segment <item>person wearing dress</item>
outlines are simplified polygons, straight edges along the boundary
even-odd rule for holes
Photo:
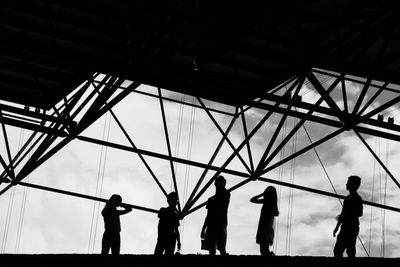
[[[260,251],[261,255],[266,256],[272,255],[269,246],[273,245],[274,237],[274,224],[275,216],[278,216],[279,214],[277,202],[277,193],[275,187],[271,186],[268,186],[263,193],[259,194],[255,196],[250,199],[251,202],[257,204],[262,204],[256,237],[256,242],[260,247]]]

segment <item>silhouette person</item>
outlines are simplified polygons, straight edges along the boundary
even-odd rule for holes
[[[250,201],[257,204],[263,204],[261,209],[258,226],[256,237],[256,242],[260,247],[260,251],[261,255],[266,256],[273,255],[269,248],[270,245],[273,245],[274,235],[274,222],[275,216],[278,216],[279,214],[277,203],[277,195],[276,188],[272,186],[268,186],[264,191],[264,192],[251,198]]]
[[[178,200],[178,196],[176,192],[171,192],[167,197],[168,207],[163,207],[159,210],[158,215],[159,219],[158,228],[158,237],[154,253],[156,255],[163,255],[161,254],[169,255],[173,255],[175,250],[176,242],[178,251],[181,249],[180,236],[178,228],[180,224],[179,223],[179,219],[178,212],[176,207]]]
[[[230,200],[230,192],[225,189],[226,181],[223,176],[218,176],[215,180],[214,184],[216,189],[215,195],[208,199],[206,205],[207,213],[201,232],[201,238],[205,240],[206,248],[211,256],[216,254],[216,249],[218,249],[221,255],[227,255],[226,249],[227,233],[227,218],[228,208]]]
[[[346,249],[346,254],[350,257],[355,257],[356,251],[356,242],[359,231],[359,217],[363,216],[363,211],[362,198],[358,195],[357,191],[361,183],[361,178],[357,176],[349,176],[346,184],[346,188],[349,192],[349,194],[344,200],[344,201],[341,213],[337,217],[337,223],[333,233],[334,238],[340,226],[340,231],[337,237],[336,243],[334,249],[334,256],[339,258],[343,257],[343,253]]]
[[[101,213],[104,219],[105,230],[103,234],[102,241],[102,247],[101,254],[108,254],[111,248],[111,253],[116,255],[120,253],[120,233],[121,229],[119,216],[128,213],[133,210],[129,207],[121,206],[122,201],[122,197],[114,193],[107,202]],[[117,207],[122,207],[125,209],[121,210],[117,209]]]

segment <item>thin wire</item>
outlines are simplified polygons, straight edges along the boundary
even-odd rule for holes
[[[88,249],[88,254],[90,253],[90,249],[92,245],[94,248],[94,240],[92,243],[92,236],[96,235],[93,233],[94,221],[97,204],[98,205],[100,204],[95,201],[95,202],[93,202],[92,216],[91,221],[91,225],[89,238]],[[98,195],[99,187],[100,174],[101,166],[103,155],[104,146],[102,144],[101,146],[100,155],[98,168],[96,184],[95,196],[97,196]],[[103,141],[105,137],[106,127],[106,121],[108,112],[107,114],[106,112],[103,129]]]
[[[386,211],[387,210],[383,209],[382,232],[382,238],[381,253],[382,257],[385,257],[385,227],[386,215]],[[388,175],[386,171],[385,173],[385,177],[384,194],[384,201],[383,199],[384,205],[386,205],[387,193],[387,177]],[[387,140],[386,145],[386,165],[388,168],[389,164],[389,140]]]
[[[19,222],[18,220],[17,236],[15,249],[15,253],[18,253],[21,239],[23,224],[25,215],[25,211],[27,195],[27,187],[24,187],[23,190],[21,207],[20,211]],[[18,146],[18,150],[20,150],[21,149],[24,138],[24,129],[21,128],[19,142]],[[26,178],[29,183],[29,177],[30,175],[29,174]]]
[[[278,252],[279,234],[280,225],[279,220],[280,222],[280,216],[277,216],[276,224],[275,239],[274,245],[274,249],[276,253]],[[282,186],[279,185],[278,207],[279,212],[281,207],[281,206]],[[282,181],[283,179],[284,167],[282,164],[279,168],[278,177],[279,177],[279,181]],[[287,129],[287,119],[284,124],[282,133],[281,134],[281,139],[283,140],[286,135]],[[281,161],[284,157],[285,155],[285,146],[281,149],[280,153],[280,157]]]
[[[287,255],[290,255],[291,243],[292,226],[293,214],[293,206],[294,192],[293,188],[289,188],[289,209],[288,214],[290,214],[288,221],[288,234]],[[290,183],[294,185],[295,176],[296,158],[295,158],[291,160],[291,164]],[[292,141],[292,154],[296,153],[297,149],[297,140],[298,134],[297,131]],[[294,118],[293,121],[294,125],[293,126],[294,128],[297,123],[297,119]]]
[[[5,252],[7,241],[10,224],[11,216],[13,208],[14,203],[15,187],[12,187],[11,190],[8,205],[6,219],[5,228],[3,233],[2,252],[3,253]]]
[[[179,155],[181,139],[182,130],[183,120],[184,104],[186,96],[187,95],[183,94],[181,96],[181,103],[179,110],[178,120],[177,133],[175,143],[175,157],[178,157]],[[171,178],[170,187],[170,191],[174,190],[173,189],[173,181]],[[178,173],[177,162],[174,162],[175,166],[174,167],[176,171],[176,175]]]
[[[379,201],[377,202],[382,203],[383,196],[382,195],[382,167],[381,170],[379,172]],[[379,137],[379,144],[378,149],[379,147],[379,152],[378,156],[380,159],[382,155],[381,146],[381,140]],[[381,215],[382,213],[382,208],[381,210]],[[382,251],[378,252],[381,253],[381,252]]]
[[[102,195],[103,184],[104,180],[106,163],[107,161],[108,148],[106,145],[105,149],[104,160],[103,159],[102,174],[100,184],[100,188],[99,195],[97,196],[101,197]],[[96,236],[98,224],[100,213],[100,202],[97,206],[97,214],[94,235],[94,244],[92,249],[92,253],[94,253],[94,250],[96,242]],[[111,116],[108,116],[108,128],[106,140],[109,141],[109,137],[111,126]]]
[[[371,248],[372,224],[373,210],[371,205],[370,212],[370,220],[369,237],[368,250],[369,254],[371,252]],[[376,167],[376,162],[374,159],[373,166],[373,172],[372,183],[372,187],[371,192],[372,190],[371,197],[371,202],[373,202],[374,196],[375,179]],[[375,152],[377,149],[378,137],[376,137],[375,140]]]
[[[10,224],[13,208],[14,204],[15,192],[15,186],[13,186],[10,193],[9,198],[8,204],[6,217],[5,226],[3,233],[3,237],[1,249],[2,253],[4,253],[6,248],[9,231]],[[8,141],[4,139],[4,142]],[[4,131],[4,126],[2,130],[3,131]],[[3,137],[5,135],[3,132]]]
[[[195,109],[193,105],[192,107],[190,120],[189,135],[188,141],[187,156],[187,160],[191,159],[193,144],[194,131],[195,127]],[[185,173],[184,186],[183,199],[187,200],[186,199],[188,191],[188,186],[189,186],[188,182],[190,177],[190,165],[187,164],[186,167]],[[183,246],[184,235],[185,223],[185,219],[182,220],[181,235],[181,242]],[[193,97],[192,104],[196,103],[195,102],[195,97]],[[181,249],[183,248],[182,246]]]

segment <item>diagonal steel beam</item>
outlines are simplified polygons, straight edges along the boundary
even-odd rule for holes
[[[264,162],[266,158],[270,152],[283,126],[286,121],[288,114],[284,113],[271,138],[266,149],[263,154],[256,169],[256,172],[260,171],[260,168]],[[299,84],[298,82],[297,88],[293,95],[292,100],[288,106],[287,106],[286,110],[291,110],[294,100],[298,95],[298,94],[304,83],[305,79],[304,75],[303,77],[299,79]]]
[[[400,188],[400,184],[394,176],[385,165],[379,158],[376,154],[368,144],[364,138],[361,135],[358,131],[354,130],[354,131],[359,138],[362,142],[367,148],[378,162],[386,172],[392,180],[397,186],[399,188]]]
[[[347,98],[346,85],[344,77],[341,81],[342,91],[342,96],[344,107],[344,113],[348,113],[349,109],[348,111],[348,103]]]
[[[343,121],[342,114],[341,116],[342,112],[330,95],[331,94],[326,94],[325,101],[331,109],[341,121]],[[319,94],[322,96],[324,95],[326,91],[323,86],[315,76],[311,71],[307,77],[310,81]],[[332,84],[330,87],[331,91],[341,82],[345,74],[343,72]]]
[[[207,114],[217,128],[218,130],[223,136],[226,140],[229,145],[232,149],[234,151],[236,149],[232,142],[231,142],[229,138],[224,132],[214,117],[210,112],[203,102],[198,96],[197,99],[197,100],[201,105],[203,109],[204,110],[205,110]],[[251,172],[250,168],[249,167],[240,154],[239,152],[237,155],[238,158],[249,173]]]
[[[368,113],[364,115],[363,116],[363,117],[370,118],[386,109],[395,105],[399,102],[400,102],[400,96],[398,96],[393,99],[389,101],[384,104],[381,105]]]
[[[145,159],[141,153],[137,152],[138,155],[140,159],[143,163],[158,186],[166,197],[168,194],[164,188],[161,184],[159,180],[154,173],[150,166]],[[113,118],[125,136],[132,147],[132,148],[137,149],[137,148],[132,139],[127,132],[118,118],[110,108],[110,112]]]
[[[212,166],[213,163],[220,150],[226,139],[223,136],[215,149],[213,154],[208,162],[207,167],[205,167],[193,190],[188,199],[182,211],[182,212],[186,212],[188,203],[191,203],[193,199],[205,177],[210,169],[208,166]],[[237,118],[236,116],[233,116],[232,119],[225,132],[226,135],[228,135],[234,124]]]
[[[7,174],[10,179],[15,180],[15,175],[10,169],[6,162],[4,160],[2,156],[0,154],[0,162],[4,169],[3,173],[5,173],[0,176],[1,181],[5,178],[4,175]]]
[[[245,115],[243,111],[243,107],[240,107],[240,111],[242,122],[242,123],[244,134],[245,139],[249,141],[246,144],[248,155],[248,156],[250,164],[251,172],[249,173],[253,173],[254,171],[254,166],[252,154],[251,149],[250,140],[248,140],[248,135],[247,125]]]
[[[20,181],[28,175],[38,167],[44,162],[56,153],[67,144],[88,127],[96,120],[100,117],[106,112],[108,111],[108,108],[102,107],[97,113],[93,113],[93,117],[91,119],[87,119],[83,121],[81,120],[79,124],[74,128],[74,132],[61,141],[45,154],[40,157],[36,162],[27,168],[25,168],[24,172],[20,172],[17,177],[17,180]],[[132,84],[128,89],[121,92],[111,100],[109,104],[109,108],[111,108],[121,100],[127,95],[135,88],[141,84],[137,82]],[[97,106],[100,107],[104,105],[104,103],[98,103]],[[119,82],[115,84],[115,87],[119,86]],[[108,92],[108,95],[110,96],[113,94]],[[108,100],[103,98],[102,100],[104,101]],[[118,88],[114,88],[113,91],[114,91]],[[122,84],[122,79],[120,81]]]
[[[359,112],[358,115],[361,116],[364,112],[372,103],[384,90],[389,84],[389,82],[385,82],[379,89],[369,100]]]
[[[260,174],[261,175],[265,174],[270,171],[297,157],[304,153],[333,138],[344,132],[346,130],[343,126],[343,128],[338,129],[330,134],[314,142],[300,150],[274,164],[263,170]]]
[[[310,116],[314,111],[314,109],[310,109],[307,113],[305,117],[301,119],[298,123],[285,138],[278,146],[270,156],[262,163],[260,163],[259,168],[256,168],[260,171],[263,170],[273,159],[276,155],[286,144],[298,130],[308,119],[307,116]],[[325,100],[340,81],[338,77],[325,92],[325,90],[321,91],[321,95],[314,105],[317,107],[318,106]]]
[[[9,172],[9,174],[11,174],[10,178],[13,180],[15,180],[15,174],[14,167],[12,163],[12,158],[10,149],[9,142],[5,125],[3,124],[5,123],[1,123],[2,127],[2,129],[4,140],[6,147],[7,154],[9,162],[8,168]],[[3,116],[1,110],[0,113],[0,117],[2,117]],[[3,165],[3,162],[2,163]]]
[[[187,208],[190,209],[195,203],[204,193],[211,185],[214,181],[217,176],[224,170],[236,155],[247,143],[261,127],[268,119],[273,113],[274,112],[270,109],[267,113],[258,123],[253,129],[246,140],[245,138],[240,145],[237,148],[223,164],[220,168],[206,184],[191,202],[187,204]],[[284,94],[285,96],[290,94],[293,89],[293,87]],[[273,106],[276,107],[278,106],[282,103],[277,103]]]
[[[162,118],[164,131],[167,147],[168,154],[170,158],[172,157],[171,144],[170,146],[169,133],[166,118],[164,106],[162,98],[161,88],[159,87],[158,86],[158,91],[159,97],[160,107]],[[180,203],[181,201],[179,197],[179,193],[178,188],[174,165],[172,160],[170,159],[169,161],[170,165],[172,178],[175,192],[177,193],[178,197],[178,211],[181,212],[181,207]]]

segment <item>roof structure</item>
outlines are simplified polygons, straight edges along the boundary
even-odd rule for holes
[[[313,67],[396,83],[400,83],[398,74],[400,48],[399,9],[395,1],[354,0],[324,0],[238,1],[182,1],[142,0],[130,1],[106,0],[72,1],[17,0],[13,1],[3,1],[0,5],[1,28],[0,47],[0,99],[48,110],[75,88],[97,72],[119,76],[145,84],[185,93],[233,105],[242,105],[298,74]]]
[[[186,202],[178,201],[178,209],[183,218],[206,205],[200,200],[219,174],[226,174],[243,179],[227,190],[232,191],[256,180],[336,198],[343,199],[342,195],[271,178],[265,176],[286,163],[308,152],[345,132],[352,130],[388,175],[394,187],[400,190],[400,183],[370,146],[363,135],[380,137],[400,142],[400,123],[394,121],[400,99],[400,38],[399,3],[387,0],[335,0],[219,1],[149,0],[93,0],[81,1],[59,0],[7,0],[0,3],[0,139],[5,145],[0,147],[0,196],[16,185],[24,186],[102,202],[108,200],[98,197],[22,181],[40,166],[73,140],[109,147],[118,150],[137,154],[161,193],[167,197],[167,192],[148,162],[150,157],[168,161],[175,192],[181,187],[177,182],[176,163],[197,167],[201,171]],[[173,154],[166,113],[164,106],[166,100],[204,110],[220,139],[206,161],[194,160]],[[163,137],[164,152],[147,150],[137,145],[113,111],[114,107],[132,92],[157,98],[156,107],[160,109]],[[128,143],[119,143],[84,135],[85,131],[107,112]],[[29,136],[14,155],[6,125],[29,130]],[[304,126],[307,121],[330,129],[312,140]],[[400,212],[396,204],[362,201],[369,206]],[[256,146],[259,155],[255,156],[251,143],[261,134],[265,143]],[[193,96],[191,102],[176,98],[170,91]],[[156,213],[156,209],[123,203],[133,208]],[[304,128],[303,141],[297,148],[296,137]],[[229,125],[218,121],[215,117],[217,113],[229,121]],[[241,134],[230,133],[233,126],[244,130]],[[292,154],[279,153],[290,144]],[[222,154],[224,161],[221,165],[213,161]],[[152,86],[149,90],[137,90],[142,84]],[[215,101],[227,105],[212,105],[203,100]],[[259,115],[248,124],[253,110]],[[239,144],[231,141],[233,135],[240,140]],[[226,146],[231,153],[219,152]],[[269,136],[265,136],[264,127],[268,127]],[[236,160],[238,166],[230,163]]]

